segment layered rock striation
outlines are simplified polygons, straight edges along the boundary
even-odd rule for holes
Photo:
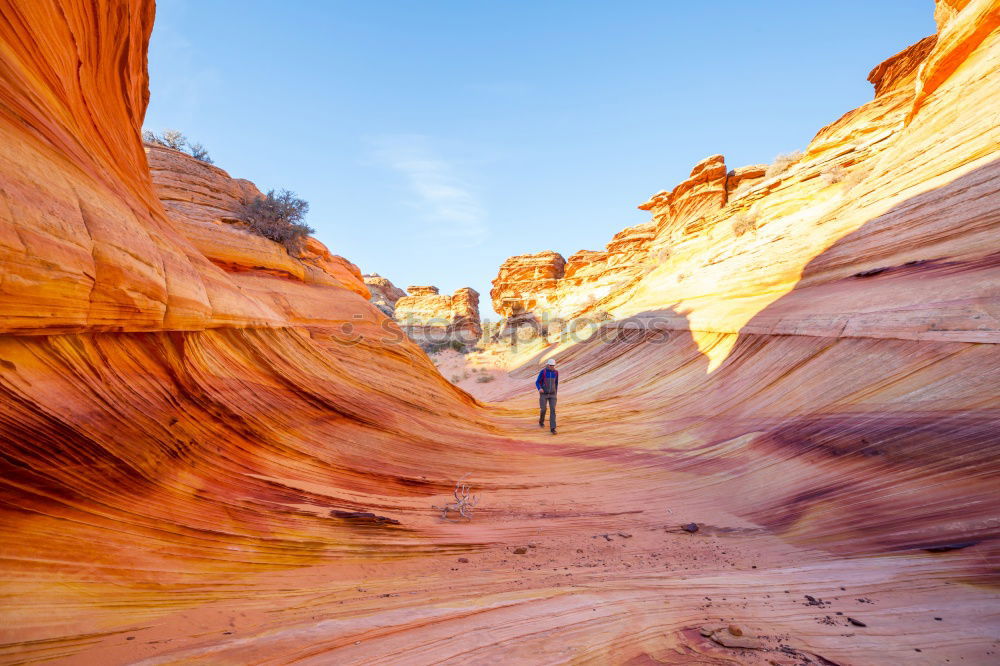
[[[406,295],[396,301],[394,315],[395,319],[410,338],[425,348],[437,348],[455,343],[462,346],[474,344],[482,335],[478,306],[480,293],[468,287],[457,289],[452,296],[440,294],[438,288],[433,286],[408,286]]]
[[[0,661],[71,659],[104,663],[135,662],[139,643],[153,650],[191,633],[175,628],[171,639],[126,643],[120,628],[142,622],[169,624],[189,610],[226,599],[225,586],[265,572],[280,572],[378,550],[403,556],[424,550],[411,528],[366,528],[330,514],[398,504],[396,498],[422,496],[434,485],[432,463],[421,472],[410,456],[430,462],[439,437],[458,439],[464,423],[484,435],[475,401],[439,376],[427,356],[372,304],[358,269],[311,238],[298,258],[244,228],[233,213],[255,186],[178,152],[141,144],[140,131],[147,100],[146,48],[155,13],[152,1],[101,0],[87,3],[3,0],[0,4],[0,528],[2,584],[3,603]],[[116,635],[132,653],[102,642]],[[411,433],[423,420],[427,436]]]
[[[535,254],[514,256],[505,261],[493,282],[491,293],[494,308],[504,319],[505,329],[529,326],[549,328],[558,326],[560,321],[594,309],[594,305],[605,296],[637,280],[651,268],[652,257],[648,248],[655,235],[655,224],[647,223],[627,228],[615,235],[603,251],[580,250],[566,259],[556,252],[548,251]]]
[[[876,90],[875,99],[819,131],[804,153],[766,167],[759,165],[728,170],[721,155],[710,156],[694,167],[689,178],[672,189],[655,194],[638,208],[652,213],[651,228],[634,247],[621,279],[609,285],[604,264],[606,253],[578,252],[581,263],[592,262],[594,271],[568,271],[536,280],[517,267],[531,264],[527,257],[511,257],[499,271],[491,294],[499,311],[542,319],[571,319],[599,312],[620,318],[671,307],[673,326],[733,338],[753,319],[761,332],[918,337],[969,342],[994,340],[996,321],[992,281],[971,277],[990,274],[986,237],[992,234],[993,192],[986,184],[992,177],[997,144],[994,123],[978,119],[996,90],[995,59],[991,49],[997,18],[995,3],[979,2],[958,9],[941,3],[937,16],[963,16],[957,23],[942,23],[940,33],[916,43],[873,69],[869,77]],[[981,183],[967,200],[968,214],[938,214],[935,227],[924,217],[913,223],[903,203],[944,200],[923,194],[966,175]],[[774,324],[761,326],[760,312],[783,295],[812,287],[851,293],[858,274],[867,278],[865,306],[852,297],[815,299],[799,315],[768,313]],[[821,255],[850,242],[854,253],[840,261],[840,272],[803,282],[803,270]],[[871,234],[877,224],[893,224],[894,232],[880,232],[886,241],[865,246],[852,239]],[[930,270],[941,263],[978,266],[969,273]],[[955,133],[951,141],[935,143],[935,132]],[[952,72],[947,85],[937,84],[938,71]],[[971,87],[967,99],[958,95],[958,82]],[[934,96],[926,96],[929,79],[938,88]],[[963,229],[959,219],[975,219]]]
[[[1000,69],[1000,2],[939,0],[937,33],[873,71],[877,97],[821,130],[802,156],[780,167],[728,170],[720,157],[708,158],[684,184],[650,199],[651,222],[627,231],[614,249],[565,261],[553,252],[507,263],[494,297],[511,316],[601,310],[613,318],[588,340],[559,339],[513,372],[507,401],[487,408],[453,386],[372,302],[358,273],[314,243],[296,258],[250,236],[231,213],[247,185],[170,153],[145,154],[139,134],[147,97],[145,55],[154,6],[141,0],[0,0],[0,593],[0,661],[15,663],[396,663],[577,661],[607,663],[985,663],[994,655],[999,628],[997,583],[1000,378],[997,364],[1000,200],[995,107]],[[554,354],[561,372],[559,436],[539,433],[533,381],[538,361]],[[441,518],[460,495],[459,480],[480,497],[471,521]],[[452,315],[473,302],[424,289],[398,301],[448,299]]]

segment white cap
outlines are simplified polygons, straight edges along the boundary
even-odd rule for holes
[[[547,362],[547,365],[551,366],[556,364],[556,363],[555,359],[550,358]]]

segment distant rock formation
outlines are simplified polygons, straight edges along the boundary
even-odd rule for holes
[[[565,272],[566,259],[560,254],[552,251],[545,251],[535,254],[518,255],[509,258],[501,266],[497,277],[493,281],[491,296],[495,310],[504,318],[549,307],[548,297],[553,294]]]
[[[732,347],[729,341],[720,343],[711,336],[736,336],[751,322],[759,332],[911,338],[974,343],[995,339],[994,299],[972,277],[987,260],[980,256],[985,246],[960,240],[977,226],[919,231],[923,216],[867,243],[859,230],[912,195],[921,182],[940,188],[967,170],[982,167],[975,177],[986,183],[996,166],[986,162],[996,155],[996,126],[976,120],[998,66],[990,50],[1000,19],[1000,3],[941,0],[937,4],[938,34],[921,40],[874,67],[867,79],[874,85],[875,98],[820,130],[802,153],[779,157],[773,164],[728,169],[723,155],[714,154],[698,162],[685,180],[638,205],[652,215],[650,222],[617,233],[605,252],[580,251],[565,261],[555,251],[511,257],[499,269],[491,294],[495,308],[512,324],[552,329],[550,323],[580,318],[622,318],[654,312],[677,328],[691,330],[717,366]],[[865,298],[812,298],[800,308],[764,309],[791,290],[800,301],[807,287],[819,289],[817,276],[802,282],[805,267],[828,247],[845,245],[850,238],[853,255],[841,258],[823,277],[833,292],[855,288],[848,280],[895,271],[896,279],[865,284]],[[918,267],[944,261],[969,263],[968,270],[917,275]],[[959,95],[953,75],[965,70],[977,82]],[[961,205],[982,207],[979,220],[988,208],[979,197]],[[942,130],[951,133],[947,143],[929,138]],[[917,309],[923,316],[888,315]],[[939,227],[956,214],[936,216]],[[915,280],[910,288],[899,289],[905,280]],[[925,293],[932,280],[941,287]]]
[[[453,343],[464,345],[474,344],[480,337],[482,332],[479,316],[479,292],[467,287],[460,288],[451,296],[441,295],[436,286],[408,286],[407,291],[408,295],[398,299],[395,304],[394,318],[412,340],[429,350]]]
[[[486,407],[453,385],[374,303],[357,270],[313,243],[298,258],[245,230],[231,209],[244,184],[170,153],[144,152],[140,135],[147,99],[146,49],[155,10],[152,0],[0,0],[0,568],[4,663],[392,663],[586,661],[609,663],[907,663],[984,663],[996,650],[1000,372],[1000,262],[1000,126],[994,117],[1000,81],[1000,0],[937,0],[938,36],[905,49],[872,72],[876,98],[821,129],[802,155],[781,164],[728,171],[718,155],[699,164],[683,184],[652,199],[653,220],[615,236],[605,252],[532,255],[510,263],[493,290],[510,315],[606,313],[605,339],[530,346]],[[554,355],[560,370],[560,434],[554,441],[534,427],[536,364]],[[444,329],[471,326],[472,290],[447,298],[427,286],[396,302],[443,315]],[[485,499],[473,523],[449,524],[437,512],[467,482]],[[628,330],[654,317],[667,328]]]
[[[371,302],[383,312],[390,317],[394,315],[396,302],[401,298],[405,297],[407,292],[397,287],[388,279],[376,273],[363,275],[364,282],[368,288],[371,294]]]
[[[615,235],[602,251],[580,250],[567,259],[552,251],[510,257],[501,265],[491,291],[494,309],[504,318],[503,331],[532,325],[540,330],[557,330],[564,320],[589,313],[593,315],[600,313],[600,299],[640,279],[651,267],[650,245],[657,232],[654,223],[644,223],[623,230]]]

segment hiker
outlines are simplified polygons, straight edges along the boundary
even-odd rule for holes
[[[556,434],[556,396],[558,388],[558,372],[555,368],[555,359],[549,359],[545,367],[539,372],[535,385],[539,392],[539,404],[540,408],[539,427],[544,427],[544,423],[547,405],[550,410],[550,430],[552,434]]]

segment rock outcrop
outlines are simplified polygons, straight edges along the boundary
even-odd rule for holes
[[[434,349],[454,343],[461,345],[473,345],[482,335],[478,306],[480,293],[468,287],[458,289],[450,296],[439,294],[438,288],[433,286],[408,286],[407,295],[398,299],[395,305],[394,318],[411,340],[428,349]]]
[[[546,308],[548,301],[538,300],[538,295],[554,292],[559,280],[564,276],[566,261],[562,255],[551,251],[546,251],[535,254],[521,255],[508,258],[499,269],[498,277],[493,281],[491,296],[495,310],[503,317],[507,317]]]
[[[250,277],[274,276],[286,278],[295,283],[346,288],[365,298],[369,298],[369,292],[358,268],[346,259],[331,254],[325,246],[314,238],[309,238],[299,256],[294,257],[281,245],[252,232],[239,217],[243,203],[264,196],[252,182],[242,179],[233,179],[221,168],[198,160],[182,152],[148,142],[144,146],[152,176],[153,189],[163,205],[168,217],[182,233],[207,259],[240,282],[245,291],[256,289],[259,281],[244,279]],[[282,295],[294,302],[313,298],[296,290]],[[273,282],[267,282],[260,297],[272,301],[275,287]]]
[[[297,258],[250,237],[230,215],[245,185],[168,153],[152,177],[139,134],[148,94],[144,59],[154,8],[144,0],[0,0],[0,616],[0,661],[15,663],[538,663],[983,663],[996,652],[1000,396],[997,235],[1000,228],[1000,128],[994,116],[1000,73],[1000,1],[939,0],[935,43],[912,48],[875,74],[877,98],[821,130],[801,157],[783,169],[732,171],[716,156],[648,207],[655,217],[599,252],[565,260],[553,253],[507,264],[493,299],[521,317],[543,306],[564,315],[601,310],[614,318],[586,343],[564,338],[513,371],[507,401],[488,408],[453,386],[374,304],[356,271],[314,242]],[[539,360],[553,354],[560,367],[559,436],[538,433],[532,380]],[[451,523],[440,516],[465,483],[479,499],[472,518]],[[447,298],[428,290],[407,299]],[[604,289],[589,305],[582,292]]]
[[[371,302],[389,317],[394,315],[396,302],[407,295],[405,291],[397,287],[388,279],[376,273],[363,275],[363,280],[371,295]]]
[[[534,281],[514,270],[525,257],[513,257],[499,270],[492,293],[498,312],[518,311],[521,318],[568,320],[601,312],[621,318],[670,305],[686,318],[672,317],[678,326],[735,335],[755,314],[789,290],[804,288],[799,278],[808,262],[919,187],[937,187],[958,170],[993,156],[995,135],[977,123],[955,120],[956,108],[978,109],[995,90],[989,44],[998,20],[995,3],[979,2],[960,7],[938,3],[939,34],[922,40],[874,68],[868,77],[877,90],[875,99],[819,131],[803,155],[777,169],[759,165],[727,170],[722,155],[713,155],[696,164],[689,178],[672,189],[655,194],[638,208],[650,211],[655,232],[634,249],[628,271],[610,285],[599,270],[589,273],[573,270],[582,279],[568,280],[561,276]],[[972,341],[985,339],[977,330],[990,330],[993,316],[961,299],[949,300],[922,291],[931,283],[917,270],[908,268],[922,289],[885,297],[879,307],[910,308],[926,297],[937,305],[920,306],[924,315],[903,318],[921,330],[905,334]],[[884,320],[869,309],[837,312],[830,310],[794,324],[786,319],[779,328],[765,327],[768,332],[852,333],[861,330],[873,336],[902,335],[900,317]],[[959,101],[953,87],[938,96],[938,106],[917,119],[916,110],[926,104],[926,79],[936,76],[927,70],[935,66],[954,73],[976,50],[980,53],[969,99]],[[930,261],[923,252],[902,242],[859,252],[850,263],[858,268],[853,273]],[[953,256],[945,243],[950,236],[965,249],[964,233],[953,227],[950,232],[933,231],[935,257]],[[929,136],[944,127],[960,133],[950,142],[935,147]],[[577,259],[600,267],[605,253],[580,252]],[[909,248],[893,260],[884,254],[889,246]],[[988,289],[979,285],[975,302],[987,297]],[[959,13],[964,19],[953,24],[946,19]],[[939,278],[957,284],[963,278]],[[903,235],[928,233],[921,228]],[[924,158],[914,151],[927,149]]]
[[[603,251],[580,250],[566,259],[552,251],[511,257],[501,266],[491,291],[494,308],[504,319],[506,328],[528,325],[552,328],[559,325],[559,321],[592,310],[603,297],[635,281],[652,268],[652,256],[648,248],[656,233],[654,224],[649,223],[627,228],[615,235]]]
[[[688,179],[675,186],[671,191],[663,191],[655,195],[648,201],[638,207],[643,210],[648,210],[652,213],[658,239],[669,241],[680,236],[700,234],[704,230],[707,216],[719,211],[726,204],[728,172],[723,155],[714,155],[706,158],[694,166]]]

